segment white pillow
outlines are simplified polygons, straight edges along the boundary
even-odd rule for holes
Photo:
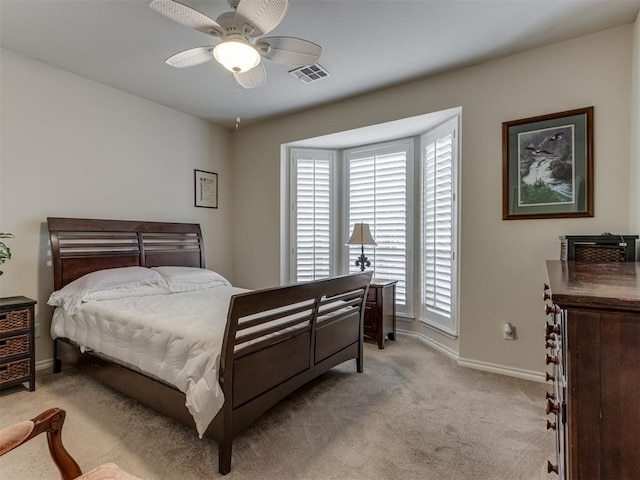
[[[168,289],[165,279],[158,273],[148,268],[134,266],[101,270],[87,274],[71,282],[58,291],[53,292],[47,303],[52,306],[62,306],[71,314],[75,313],[82,303],[88,301],[112,299],[128,296],[141,296],[153,294],[168,293]]]
[[[84,302],[110,300],[133,296],[144,296],[166,294],[170,293],[163,279],[162,285],[142,284],[128,285],[105,290],[99,290],[89,294],[84,297]]]
[[[231,286],[231,283],[221,275],[216,272],[210,270],[194,267],[165,266],[153,267],[151,268],[163,276],[171,292],[178,293],[199,290],[224,286]]]

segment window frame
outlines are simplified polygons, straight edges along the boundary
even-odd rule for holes
[[[349,225],[350,192],[349,185],[349,156],[359,154],[368,155],[374,153],[379,156],[404,150],[407,159],[405,185],[406,192],[405,233],[405,286],[406,292],[404,305],[397,305],[397,313],[408,316],[413,315],[414,297],[413,293],[415,289],[414,282],[414,240],[414,210],[413,206],[414,188],[413,184],[415,160],[415,142],[413,138],[407,137],[389,141],[349,148],[342,150],[342,163],[341,167],[343,200],[340,206],[341,213],[343,217],[342,228],[345,240],[342,252],[343,260],[341,267],[343,272],[348,273],[353,260],[349,255],[349,248],[346,244],[346,240],[350,236]],[[372,229],[372,234],[375,240],[375,234]]]
[[[416,268],[421,270],[424,263],[425,255],[423,229],[424,183],[423,185],[425,159],[424,155],[426,144],[429,138],[438,138],[449,132],[453,132],[451,169],[452,197],[451,220],[451,246],[452,250],[451,269],[451,312],[448,318],[444,315],[429,308],[423,301],[423,294],[425,287],[425,279],[419,270],[418,275],[420,287],[416,292],[417,301],[419,306],[417,314],[420,322],[453,338],[457,337],[458,333],[459,300],[458,296],[459,266],[459,207],[460,203],[459,199],[460,139],[460,115],[456,115],[434,127],[420,136],[420,152],[418,161],[419,177],[418,181],[419,187],[419,214],[420,226],[417,245],[419,261]]]
[[[333,223],[330,219],[330,225],[339,223],[339,202],[338,193],[339,189],[335,184],[341,180],[335,178],[338,173],[337,160],[337,150],[302,148],[291,148],[289,154],[289,193],[290,197],[289,206],[289,267],[288,272],[290,282],[294,283],[298,282],[297,273],[297,200],[297,164],[303,152],[306,156],[314,156],[313,160],[328,160],[330,167],[330,213]],[[340,265],[338,255],[339,251],[338,244],[338,233],[333,228],[330,232],[330,276],[339,275]]]
[[[347,165],[345,159],[347,151],[363,151],[374,147],[401,141],[407,141],[412,145],[413,153],[407,164],[407,235],[406,239],[407,271],[407,304],[411,309],[406,312],[398,310],[397,315],[410,321],[418,321],[425,327],[436,331],[449,338],[456,339],[459,334],[459,314],[460,304],[459,293],[460,211],[461,127],[461,108],[438,123],[410,136],[373,144],[364,144],[350,148],[309,148],[299,145],[283,146],[283,169],[281,177],[282,185],[289,185],[285,194],[286,204],[281,202],[281,212],[284,216],[281,226],[282,238],[290,244],[281,246],[281,251],[284,256],[281,268],[281,274],[284,282],[290,283],[296,281],[295,250],[296,215],[293,209],[296,171],[291,161],[292,155],[296,150],[307,152],[317,152],[333,155],[333,189],[332,195],[334,224],[332,239],[332,275],[346,274],[353,259],[349,258],[346,240],[350,234],[348,230],[348,212],[346,203],[348,198],[348,179],[346,175]],[[455,139],[451,146],[455,149],[455,157],[452,161],[453,202],[452,221],[452,248],[451,321],[449,325],[435,322],[422,312],[422,211],[423,139],[449,123],[455,124]]]

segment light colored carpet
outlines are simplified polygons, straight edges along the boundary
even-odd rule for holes
[[[355,361],[347,362],[317,379],[271,410],[234,441],[232,470],[227,479],[330,480],[411,479],[434,480],[549,480],[545,462],[555,456],[553,434],[545,430],[544,384],[457,367],[452,360],[414,339],[399,335],[397,342],[389,342],[383,351],[371,344],[365,344],[365,373],[355,373]],[[85,471],[102,463],[113,462],[143,479],[195,479],[218,478],[216,442],[198,439],[196,433],[66,367],[60,375],[39,375],[35,393],[18,388],[2,392],[0,399],[0,426],[31,418],[50,407],[62,407],[68,412],[63,432],[64,444]],[[58,473],[48,454],[44,435],[0,458],[0,479],[58,479]]]

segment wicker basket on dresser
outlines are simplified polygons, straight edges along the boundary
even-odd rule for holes
[[[37,302],[26,297],[18,296],[0,298],[0,390],[20,384],[28,382],[30,392],[35,389],[34,307]]]
[[[640,237],[636,235],[603,234],[601,235],[568,235],[560,237],[561,243],[561,260],[568,261],[575,261],[601,263],[623,261],[635,261],[636,257],[636,240]]]

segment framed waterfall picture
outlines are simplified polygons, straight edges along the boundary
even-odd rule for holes
[[[195,170],[195,207],[218,208],[218,174],[199,170]]]
[[[594,216],[593,139],[593,107],[579,109],[507,122],[503,122],[503,220],[581,217],[590,217]]]

